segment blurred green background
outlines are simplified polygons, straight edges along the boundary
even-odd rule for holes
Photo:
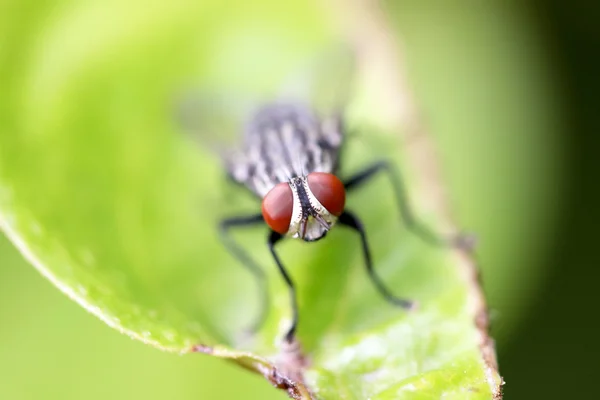
[[[461,1],[442,6],[414,1],[387,2],[385,11],[404,42],[411,82],[437,141],[457,221],[480,237],[479,255],[485,287],[491,307],[493,333],[498,343],[500,370],[506,381],[506,399],[592,397],[593,338],[598,337],[581,305],[591,302],[597,273],[582,280],[592,269],[593,234],[581,227],[591,225],[593,197],[583,195],[584,188],[598,184],[587,178],[594,168],[586,160],[591,148],[578,133],[592,130],[584,121],[586,111],[592,111],[595,99],[580,100],[580,89],[592,93],[593,82],[585,78],[597,72],[590,64],[577,62],[585,58],[585,42],[595,30],[591,16],[582,9],[544,2]],[[284,398],[261,379],[225,362],[200,355],[179,356],[163,353],[118,334],[61,294],[22,259],[5,238],[0,239],[0,399],[99,399],[176,398],[185,399]],[[17,40],[10,35],[25,34],[42,17],[36,10],[0,1],[0,76],[12,66],[2,49],[4,43]],[[235,31],[235,24],[226,23],[233,13],[236,21],[245,19],[243,12],[223,6],[218,18],[209,22],[213,27],[223,23],[223,32]],[[44,8],[55,21],[69,17],[69,1]],[[252,38],[246,43],[229,43],[227,38],[204,37],[201,42],[215,46],[251,46]],[[316,34],[309,23],[291,27],[298,36]],[[283,5],[260,17],[275,20],[288,11]],[[30,21],[32,26],[10,27],[12,21]],[[299,20],[312,21],[309,13],[296,15]],[[577,387],[566,384],[577,378]]]

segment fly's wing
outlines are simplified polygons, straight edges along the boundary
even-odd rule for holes
[[[345,137],[345,129],[344,125],[346,108],[353,94],[356,68],[355,53],[354,49],[348,45],[336,44],[299,66],[282,87],[281,98],[292,99],[293,110],[287,110],[298,122],[297,139],[295,148],[307,153],[303,165],[302,174],[313,172],[321,172],[336,173],[339,167],[340,153]]]
[[[219,154],[229,175],[237,182],[244,185],[261,198],[276,184],[288,180],[292,177],[316,171],[335,172],[339,161],[339,151],[343,141],[342,114],[350,92],[353,68],[353,54],[345,47],[338,47],[318,57],[311,58],[306,64],[298,67],[281,86],[281,90],[272,97],[243,95],[227,96],[221,93],[212,93],[193,91],[187,96],[183,96],[178,113],[181,126],[202,145]]]
[[[354,87],[356,70],[356,50],[348,44],[337,44],[322,51],[317,55],[309,58],[294,71],[290,74],[288,79],[283,84],[281,90],[281,97],[292,98],[306,102],[322,116],[344,113],[343,112],[352,96]]]
[[[177,123],[185,134],[196,144],[218,157],[229,177],[239,184],[244,186],[256,195],[260,197],[264,196],[263,190],[259,190],[251,175],[260,163],[260,155],[246,145],[247,141],[244,132],[247,125],[256,111],[256,107],[267,100],[247,93],[218,92],[195,89],[181,96],[176,105]]]
[[[175,117],[177,125],[187,137],[191,139],[198,145],[216,154],[224,161],[237,151],[243,138],[243,127],[246,121],[250,116],[257,100],[245,95],[197,89],[188,89],[185,93],[179,95],[175,103]]]
[[[232,95],[223,93],[208,92],[200,90],[192,90],[187,96],[182,96],[177,107],[177,116],[178,122],[184,132],[197,144],[217,155],[230,178],[234,181],[244,186],[256,195],[262,197],[276,184],[283,180],[277,180],[272,176],[271,163],[264,153],[276,154],[265,147],[270,143],[267,135],[257,135],[253,137],[247,134],[248,130],[256,116],[261,114],[260,108],[271,99],[259,98],[248,93]],[[265,168],[269,170],[265,175]]]

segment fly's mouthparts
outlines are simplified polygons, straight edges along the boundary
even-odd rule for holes
[[[331,224],[328,223],[320,214],[316,213],[315,213],[314,217],[326,231],[331,229]]]
[[[321,216],[316,210],[312,209],[309,216],[305,218],[302,218],[299,224],[298,234],[301,239],[305,239],[309,222],[309,218],[314,218],[325,231],[329,231],[332,227],[332,224],[326,221],[326,219]]]
[[[304,239],[306,235],[307,225],[307,217],[306,219],[302,219],[302,220],[300,223],[300,230],[299,228],[301,238]]]

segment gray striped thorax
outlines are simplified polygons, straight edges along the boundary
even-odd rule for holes
[[[325,118],[320,118],[308,107],[301,104],[277,103],[263,106],[250,121],[245,130],[243,146],[229,156],[225,162],[230,176],[236,181],[244,185],[257,195],[262,198],[277,184],[283,182],[290,182],[293,178],[305,176],[312,172],[321,172],[334,173],[338,164],[339,152],[343,139],[343,135],[340,116],[336,114]]]

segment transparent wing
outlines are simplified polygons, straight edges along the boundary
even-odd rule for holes
[[[355,81],[356,67],[356,52],[350,45],[342,44],[336,44],[307,59],[304,63],[291,72],[281,87],[280,97],[300,100],[308,104],[323,117],[333,114],[343,112],[352,96]]]
[[[271,94],[242,92],[236,93],[211,90],[191,89],[179,99],[177,106],[177,121],[182,130],[202,146],[218,153],[230,175],[238,182],[244,184],[261,197],[275,184],[289,178],[290,173],[307,172],[314,170],[334,170],[337,166],[337,154],[343,138],[342,115],[348,101],[351,96],[354,70],[354,52],[347,46],[336,46],[309,57],[285,76],[276,92]],[[316,130],[320,136],[314,138],[313,146],[307,146],[306,139],[299,134],[288,140],[276,127],[286,128],[285,113],[292,116],[290,120],[305,119],[304,131]],[[319,156],[309,153],[306,162],[300,162],[296,156],[291,162],[283,156],[286,152],[296,154],[311,151]]]
[[[237,148],[243,137],[243,127],[247,119],[251,116],[252,110],[256,103],[256,99],[239,93],[228,93],[221,91],[208,90],[200,88],[193,88],[178,96],[175,106],[175,119],[177,125],[183,133],[199,145],[218,153],[222,157]]]

